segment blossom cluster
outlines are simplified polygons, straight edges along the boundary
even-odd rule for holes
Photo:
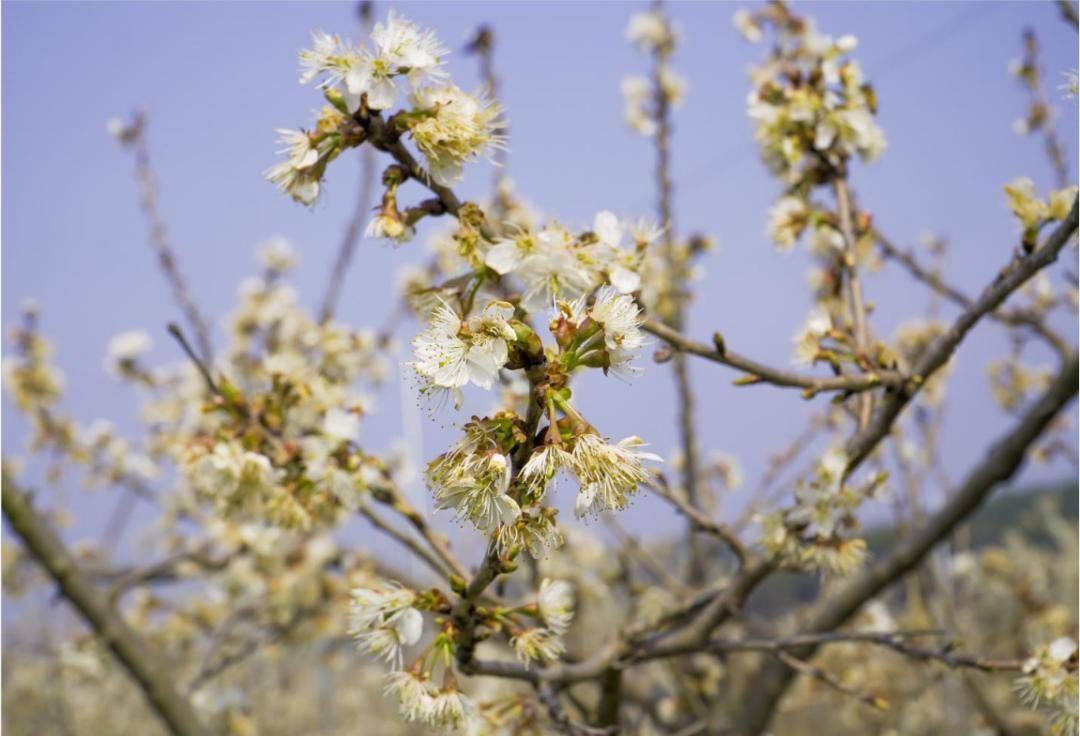
[[[848,574],[863,562],[866,552],[866,542],[856,535],[859,528],[856,512],[866,499],[880,495],[887,476],[881,472],[856,487],[847,480],[848,459],[843,450],[834,448],[825,453],[809,481],[798,485],[792,507],[765,516],[762,520],[764,545],[779,557],[796,565],[841,575]]]
[[[312,204],[320,197],[325,167],[345,149],[361,145],[366,139],[370,118],[397,105],[403,87],[407,89],[407,106],[385,121],[396,136],[407,133],[427,162],[427,176],[440,185],[449,185],[461,180],[464,164],[503,146],[500,134],[502,108],[482,94],[469,94],[451,83],[443,66],[447,51],[433,33],[391,11],[385,23],[377,23],[370,36],[371,48],[356,46],[344,39],[318,30],[313,33],[312,47],[300,53],[301,83],[317,82],[327,101],[312,130],[280,129],[279,134],[285,160],[266,171],[268,179],[300,203]]]
[[[359,650],[383,661],[390,668],[385,677],[386,693],[397,697],[400,715],[408,722],[416,722],[449,731],[480,728],[485,722],[484,703],[478,703],[461,689],[453,667],[455,644],[453,619],[445,616],[434,618],[439,630],[424,649],[405,668],[405,651],[418,644],[424,633],[424,612],[451,613],[449,598],[437,589],[419,593],[392,581],[379,580],[373,587],[355,587],[351,593],[348,634],[355,640]],[[488,624],[492,630],[502,632],[522,663],[555,659],[564,651],[562,639],[573,617],[574,593],[568,582],[546,578],[541,581],[535,601],[514,607],[501,607],[492,612]]]
[[[755,125],[755,136],[766,164],[791,188],[809,187],[828,177],[831,171],[842,167],[854,155],[871,162],[881,155],[886,145],[885,137],[875,121],[877,102],[873,88],[865,79],[857,60],[846,58],[857,46],[857,39],[849,35],[834,38],[818,31],[812,20],[795,16],[785,5],[774,3],[753,14],[741,11],[735,15],[736,24],[746,39],[755,42],[762,40],[765,27],[773,27],[776,33],[776,46],[766,63],[749,71],[755,88],[748,97],[748,112]]]
[[[496,337],[456,317],[447,306],[435,311],[433,325],[416,338],[417,372],[429,381],[425,390],[455,390],[467,380],[489,388],[501,370],[522,369],[529,375],[533,402],[538,404],[531,419],[512,412],[503,412],[467,423],[462,440],[428,466],[427,479],[439,507],[453,509],[458,518],[472,523],[477,529],[497,540],[503,549],[522,543],[536,556],[562,541],[554,523],[554,511],[542,505],[548,487],[563,473],[574,475],[580,487],[575,506],[579,516],[626,507],[630,496],[650,478],[641,462],[661,458],[638,449],[643,442],[634,436],[613,444],[604,439],[573,405],[569,379],[574,370],[584,367],[629,373],[635,353],[645,342],[638,326],[639,312],[632,299],[609,286],[599,289],[591,306],[581,297],[569,303],[561,301],[549,327],[557,344],[546,349],[524,321],[510,325],[503,315]],[[507,310],[510,306],[495,301],[495,310]],[[539,413],[547,418],[547,427],[541,430]],[[492,304],[479,312],[491,316]]]
[[[1077,189],[1076,185],[1052,191],[1045,200],[1038,196],[1034,182],[1028,177],[1018,177],[1004,187],[1008,207],[1023,227],[1023,243],[1026,248],[1033,248],[1037,241],[1042,228],[1051,223],[1065,220],[1077,198]]]
[[[1022,676],[1018,679],[1017,686],[1023,699],[1035,708],[1044,703],[1051,709],[1050,732],[1056,736],[1075,733],[1078,725],[1078,711],[1077,646],[1076,641],[1069,637],[1062,637],[1040,648],[1024,662]]]

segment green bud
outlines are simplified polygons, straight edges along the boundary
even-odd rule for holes
[[[332,88],[327,88],[324,93],[325,97],[328,102],[342,113],[346,115],[350,114],[343,96],[339,90]]]
[[[525,359],[525,363],[532,364],[541,362],[544,356],[544,347],[540,338],[528,325],[518,320],[511,320],[510,324],[517,337],[516,347]]]

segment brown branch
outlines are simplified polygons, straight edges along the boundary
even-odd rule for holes
[[[87,579],[60,539],[33,507],[27,494],[17,488],[12,480],[5,476],[3,480],[2,497],[3,514],[33,556],[56,582],[62,594],[79,612],[101,640],[105,643],[136,682],[153,708],[171,732],[183,736],[194,736],[207,733],[191,703],[174,688],[175,679],[164,666],[159,653],[155,653],[125,621],[115,609],[110,608],[103,596]]]
[[[937,630],[874,632],[861,631],[827,632],[792,636],[774,640],[760,639],[725,641],[714,641],[708,645],[707,650],[714,653],[765,652],[773,653],[786,650],[843,643],[865,643],[889,649],[920,662],[937,662],[951,669],[973,669],[985,672],[1019,671],[1023,669],[1024,660],[1014,659],[1000,660],[953,652],[948,644],[940,649],[931,649],[910,644],[907,639],[914,637],[939,636],[945,633]]]
[[[468,571],[452,552],[445,538],[434,530],[422,514],[409,504],[401,490],[397,487],[389,473],[383,472],[384,485],[373,494],[374,499],[390,507],[410,524],[428,544],[448,572],[467,579]]]
[[[128,591],[140,585],[153,582],[173,581],[182,580],[179,570],[184,564],[194,564],[204,571],[210,572],[223,570],[233,559],[234,555],[228,555],[218,558],[208,556],[204,548],[179,553],[150,564],[140,567],[133,568],[101,576],[113,580],[107,593],[107,599],[112,606]]]
[[[1031,253],[1014,259],[990,286],[959,316],[945,333],[937,337],[927,348],[913,368],[911,377],[903,388],[893,392],[880,404],[867,427],[852,438],[845,447],[849,462],[848,472],[854,470],[888,433],[895,419],[914,395],[920,385],[947,362],[970,330],[985,316],[1001,305],[1006,299],[1039,271],[1054,262],[1061,250],[1069,241],[1077,229],[1077,204],[1075,200],[1069,215],[1045,241],[1043,245]]]
[[[461,201],[450,187],[439,184],[433,180],[429,174],[417,161],[401,141],[399,136],[377,112],[367,112],[362,110],[354,117],[365,132],[366,140],[378,149],[387,152],[403,167],[409,176],[434,194],[442,204],[447,213],[457,217],[462,205]],[[487,223],[483,223],[480,228],[482,236],[489,241],[495,241],[495,233]]]
[[[168,323],[167,330],[174,338],[188,357],[197,368],[205,383],[209,391],[218,397],[225,398],[223,393],[214,380],[209,368],[206,364],[196,353],[185,336],[179,325],[175,323]]]
[[[854,216],[850,192],[845,176],[837,176],[832,180],[837,204],[837,212],[840,231],[844,241],[844,266],[846,289],[852,323],[857,362],[863,364],[867,359],[870,342],[869,328],[866,309],[857,264]],[[859,399],[858,417],[860,430],[866,427],[875,403],[872,394],[864,393]]]
[[[725,542],[735,556],[741,566],[746,561],[747,553],[745,546],[734,531],[724,524],[713,520],[700,511],[672,493],[663,481],[648,482],[647,487],[674,507],[681,513],[686,516],[693,526],[697,529],[716,536]]]
[[[684,287],[686,264],[678,249],[674,212],[674,192],[671,174],[671,145],[672,139],[671,102],[664,84],[664,73],[674,48],[673,43],[665,42],[657,45],[653,52],[652,87],[655,120],[657,125],[655,140],[656,151],[655,174],[658,185],[657,198],[657,215],[664,234],[661,244],[661,253],[669,274],[669,289],[670,309],[663,321],[674,330],[683,330],[687,297]],[[702,507],[699,448],[694,417],[694,395],[685,354],[677,351],[672,360],[676,389],[680,448],[683,456],[681,481],[690,505],[696,508]],[[701,548],[692,529],[689,537],[690,555],[690,579],[698,583],[705,574]],[[666,31],[671,32],[670,21],[662,9],[662,2],[654,2],[655,12],[662,15]]]
[[[392,537],[416,555],[426,564],[441,578],[447,578],[454,573],[415,540],[392,526],[365,504],[359,508],[359,513],[375,527]]]
[[[562,732],[571,736],[612,736],[618,732],[618,728],[608,727],[595,728],[572,720],[566,712],[553,689],[549,686],[544,685],[537,688],[537,694],[540,701],[545,706],[552,721]]]
[[[944,281],[939,275],[920,264],[913,254],[896,246],[879,230],[875,228],[871,233],[883,254],[903,266],[913,277],[922,282],[938,294],[964,309],[971,308],[973,300],[953,286]],[[1003,309],[996,309],[987,314],[988,318],[1011,327],[1021,327],[1030,329],[1047,341],[1060,355],[1064,355],[1069,349],[1062,337],[1047,327],[1038,315],[1028,310],[1020,309],[1007,310]]]
[[[600,697],[597,709],[596,725],[600,727],[618,728],[620,707],[622,699],[623,682],[622,671],[614,666],[604,671],[600,679]]]
[[[174,247],[169,238],[167,230],[158,209],[157,186],[150,160],[149,150],[146,138],[147,119],[145,113],[140,112],[120,137],[122,143],[133,147],[135,155],[136,175],[142,187],[140,206],[147,218],[151,231],[150,242],[156,253],[161,270],[172,289],[174,299],[190,326],[194,330],[202,359],[212,363],[213,351],[207,322],[194,302],[177,264]]]
[[[328,284],[320,310],[320,323],[328,322],[333,316],[341,288],[361,237],[364,222],[372,206],[376,176],[376,168],[374,152],[371,148],[365,147],[361,155],[362,161],[360,179],[360,189],[354,212],[347,226],[336,258],[332,267]],[[369,35],[373,17],[373,2],[364,2],[360,4],[361,36]]]
[[[328,284],[320,310],[320,322],[324,323],[332,319],[344,280],[362,235],[364,223],[371,209],[374,193],[375,171],[374,151],[366,147],[362,153],[361,186],[355,209],[343,235],[337,256],[332,267]]]
[[[285,622],[272,625],[264,635],[248,639],[238,650],[223,655],[215,661],[207,661],[187,686],[186,691],[194,694],[224,672],[254,655],[262,648],[278,641],[294,631],[306,618],[319,610],[318,606],[297,608]]]
[[[990,447],[984,460],[976,467],[943,507],[922,527],[899,544],[885,557],[841,588],[811,619],[807,628],[814,632],[825,632],[837,628],[849,619],[861,606],[916,567],[930,550],[942,541],[984,501],[993,489],[1013,476],[1021,464],[1029,447],[1077,393],[1079,369],[1077,355],[1074,351],[1064,363],[1049,388],[1024,415],[1019,424]],[[742,716],[741,733],[756,734],[765,730],[775,707],[791,682],[793,674],[766,665],[756,679],[757,684]],[[814,644],[796,652],[804,658],[813,654]]]
[[[881,387],[893,387],[902,384],[905,377],[894,371],[887,371],[847,376],[815,377],[766,365],[738,354],[729,349],[718,333],[714,338],[714,345],[710,346],[694,341],[656,320],[645,317],[641,328],[662,339],[678,351],[690,353],[747,373],[749,377],[737,380],[736,385],[770,384],[776,386],[804,389],[804,395],[809,398],[821,392],[859,392]]]
[[[1062,17],[1074,27],[1080,28],[1080,14],[1077,9],[1070,0],[1058,0],[1058,6]]]
[[[888,703],[881,698],[872,694],[862,692],[845,684],[822,668],[794,656],[783,650],[774,652],[776,659],[791,671],[811,677],[842,694],[879,710],[888,709]]]
[[[1044,138],[1044,145],[1047,157],[1055,173],[1056,186],[1061,189],[1069,185],[1069,165],[1054,125],[1055,111],[1048,100],[1043,82],[1043,71],[1038,62],[1039,44],[1034,32],[1030,27],[1023,30],[1022,38],[1024,49],[1024,66],[1031,72],[1023,78],[1032,98],[1032,109],[1029,115],[1040,121],[1031,127],[1028,132],[1034,132],[1041,128]],[[1067,3],[1060,6],[1065,17],[1071,20],[1066,8],[1073,10]]]
[[[665,586],[670,590],[688,591],[686,584],[665,567],[664,563],[656,558],[650,551],[642,546],[640,542],[611,516],[606,516],[602,518],[606,525],[619,540],[626,554],[625,566],[632,567],[634,562],[638,564],[653,576],[659,584]]]

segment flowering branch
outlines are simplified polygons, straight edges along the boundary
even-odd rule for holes
[[[1065,360],[1050,387],[1024,415],[1018,425],[990,447],[985,458],[953,493],[943,508],[933,515],[923,527],[899,544],[884,558],[855,578],[827,600],[824,606],[809,620],[807,628],[813,632],[827,632],[842,625],[865,603],[918,565],[929,551],[944,539],[981,504],[993,489],[1013,476],[1023,460],[1028,449],[1046,427],[1077,394],[1079,364],[1075,350]],[[777,703],[793,679],[790,673],[765,670],[757,680],[763,685],[755,693],[745,712],[743,723],[745,733],[759,733],[767,724]],[[813,644],[796,652],[803,658],[813,653]],[[1076,212],[1073,208],[1074,230]]]

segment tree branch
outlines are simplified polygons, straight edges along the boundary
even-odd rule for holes
[[[966,310],[972,306],[973,300],[953,286],[945,282],[940,276],[921,265],[911,253],[901,249],[894,244],[879,230],[875,228],[872,232],[873,237],[884,255],[902,265],[913,277],[922,282],[938,294]],[[1029,311],[1021,309],[1011,310],[997,309],[988,313],[988,317],[1002,324],[1012,327],[1027,327],[1047,341],[1061,356],[1068,352],[1068,346],[1060,335],[1049,329],[1037,315]]]
[[[59,538],[49,527],[47,521],[33,508],[28,495],[18,489],[9,477],[3,477],[2,504],[4,516],[25,544],[27,549],[57,583],[63,596],[67,598],[132,676],[154,709],[171,732],[180,736],[196,736],[207,733],[191,703],[174,688],[175,678],[165,669],[159,655],[151,652],[138,634],[130,628],[117,611],[109,607],[102,595],[86,578]]]
[[[656,320],[646,317],[641,325],[644,330],[664,340],[676,350],[693,354],[749,374],[749,381],[745,378],[737,381],[737,385],[754,385],[762,383],[783,387],[802,388],[807,399],[821,392],[839,391],[844,392],[857,392],[882,387],[892,387],[900,385],[905,377],[894,371],[884,371],[849,376],[815,377],[766,365],[738,354],[729,349],[718,332],[714,337],[714,345],[710,346],[694,341]]]
[[[849,440],[845,448],[849,461],[848,472],[854,471],[889,431],[895,419],[915,394],[920,385],[947,362],[970,330],[985,316],[997,308],[1015,291],[1040,270],[1054,262],[1062,249],[1076,231],[1078,218],[1077,205],[1075,201],[1068,216],[1046,240],[1043,245],[1031,253],[1015,259],[954,322],[950,328],[931,343],[917,362],[905,386],[889,395],[876,410],[868,426]]]
[[[1077,393],[1079,364],[1074,351],[1063,364],[1050,387],[1024,415],[1019,424],[990,447],[985,458],[970,474],[945,505],[919,530],[895,547],[891,553],[847,584],[812,617],[807,628],[812,632],[826,632],[841,626],[864,604],[917,566],[929,551],[942,541],[981,504],[995,487],[1012,477],[1020,466],[1029,447]],[[767,665],[760,672],[742,717],[741,733],[758,734],[766,728],[775,707],[793,678],[791,671]],[[816,644],[797,651],[798,656],[805,658],[813,654]]]
[[[844,271],[847,277],[845,281],[852,322],[852,328],[856,350],[856,361],[861,364],[867,361],[870,339],[866,308],[856,258],[856,242],[854,216],[850,193],[845,176],[838,175],[832,180],[837,204],[837,212],[840,230],[844,241]],[[874,405],[873,394],[865,393],[859,397],[859,429],[864,428],[868,422]]]
[[[210,363],[213,358],[211,339],[207,322],[194,302],[176,261],[175,250],[169,238],[167,230],[158,210],[157,186],[150,160],[149,149],[146,138],[146,115],[140,112],[121,138],[121,143],[132,146],[135,152],[136,174],[142,188],[140,206],[147,218],[151,231],[150,242],[157,255],[161,270],[172,289],[174,299],[195,334],[201,358]]]

